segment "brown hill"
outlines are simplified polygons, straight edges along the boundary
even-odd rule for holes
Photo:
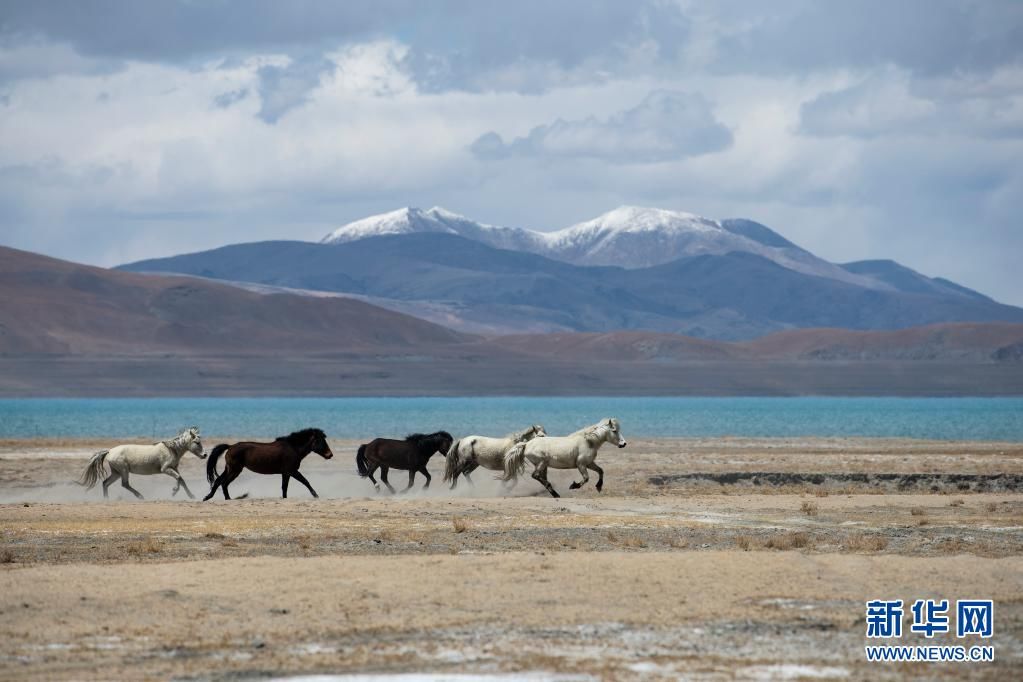
[[[0,354],[148,354],[155,353],[294,354],[461,343],[473,338],[427,322],[350,299],[310,297],[284,294],[261,295],[234,287],[186,277],[142,275],[81,265],[0,246]]]
[[[654,332],[562,333],[484,338],[462,334],[425,321],[348,298],[257,292],[196,278],[129,273],[85,266],[0,247],[0,396],[167,395],[841,395],[1023,395],[1023,324],[946,324],[888,332],[858,332],[839,329],[813,329],[778,333],[750,342],[732,343]]]
[[[736,345],[765,360],[774,359],[868,361],[886,360],[937,361],[1018,361],[1023,353],[1023,324],[1005,323],[947,323],[890,331],[856,331],[840,329],[811,329],[780,332]]]

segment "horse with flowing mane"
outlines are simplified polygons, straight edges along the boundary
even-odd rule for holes
[[[475,435],[466,436],[455,442],[447,454],[444,481],[451,481],[450,489],[456,489],[459,475],[463,475],[468,482],[473,484],[469,474],[482,465],[486,469],[504,471],[504,454],[515,445],[535,438],[546,437],[543,425],[535,424],[519,432],[510,434],[503,438],[498,438]],[[517,482],[517,475],[511,482],[509,489],[514,487]]]
[[[447,431],[440,431],[430,434],[414,433],[401,440],[378,438],[359,447],[356,457],[357,468],[360,476],[369,478],[377,490],[380,488],[373,475],[377,468],[381,469],[381,479],[392,494],[396,491],[389,483],[387,478],[389,467],[409,471],[409,485],[401,492],[407,492],[413,485],[416,472],[422,473],[427,479],[423,489],[428,489],[432,478],[425,466],[434,454],[439,452],[444,456],[452,448],[453,437]]]
[[[317,428],[308,428],[278,438],[271,443],[241,442],[231,445],[219,444],[212,450],[207,466],[207,478],[211,486],[210,492],[204,497],[204,501],[212,499],[218,487],[222,488],[224,498],[230,500],[228,485],[246,468],[261,474],[280,474],[282,478],[282,497],[286,499],[290,478],[295,478],[307,488],[314,498],[319,496],[299,470],[302,460],[311,452],[315,452],[325,459],[330,459],[333,455],[323,431]],[[221,454],[226,452],[225,471],[217,476],[216,465]]]
[[[542,484],[553,497],[560,497],[547,478],[548,467],[559,469],[577,469],[582,476],[582,482],[573,482],[569,488],[577,489],[589,481],[588,469],[598,473],[597,490],[601,492],[603,485],[603,471],[594,461],[600,447],[605,443],[612,443],[623,449],[627,443],[621,434],[618,419],[611,417],[564,437],[548,437],[530,440],[514,446],[506,453],[504,460],[504,474],[499,480],[509,481],[522,472],[527,459],[535,466],[531,476]]]
[[[77,482],[89,489],[93,488],[101,476],[105,474],[105,465],[110,467],[111,473],[102,482],[102,486],[104,498],[108,497],[108,487],[120,477],[122,486],[140,499],[144,499],[142,495],[129,484],[129,474],[133,473],[142,475],[165,474],[174,478],[176,483],[171,495],[175,495],[182,486],[190,498],[195,498],[177,469],[180,459],[188,451],[201,459],[205,458],[198,427],[192,427],[182,431],[172,439],[148,445],[131,444],[119,445],[108,450],[103,450],[94,454],[81,478]]]

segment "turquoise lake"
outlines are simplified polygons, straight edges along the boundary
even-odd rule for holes
[[[553,397],[549,398],[491,397],[483,398],[184,398],[116,399],[0,399],[0,438],[71,437],[129,437],[162,438],[187,425],[197,424],[208,435],[272,437],[316,425],[336,439],[402,435],[414,431],[446,430],[457,436],[472,433],[501,434],[541,422],[552,435],[569,432],[607,416],[619,417],[626,437],[789,436],[841,436],[1023,441],[1023,398],[731,398]]]

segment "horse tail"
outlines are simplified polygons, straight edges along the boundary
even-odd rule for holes
[[[105,459],[109,452],[108,450],[103,450],[94,454],[90,460],[81,478],[77,480],[77,484],[85,486],[88,489],[92,489],[96,484],[100,477],[105,477],[106,472],[105,467]]]
[[[515,445],[504,454],[504,475],[497,478],[503,481],[508,481],[513,480],[524,471],[525,459],[526,441]]]
[[[368,444],[362,444],[358,449],[356,457],[356,463],[360,477],[369,477],[369,471],[366,459],[365,452]]]
[[[213,448],[208,458],[206,467],[208,483],[212,486],[216,479],[217,473],[216,466],[220,456],[224,452],[229,449],[230,446],[226,444],[219,444]]]
[[[455,441],[446,455],[446,460],[445,471],[443,481],[450,481],[456,476],[460,465],[459,456],[459,445],[460,441]]]

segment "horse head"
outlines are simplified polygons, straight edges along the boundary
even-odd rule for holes
[[[309,446],[310,451],[314,452],[325,459],[330,459],[334,456],[329,446],[325,433],[319,429],[313,429]]]
[[[606,426],[608,434],[607,441],[614,444],[619,448],[626,448],[627,442],[621,434],[619,421],[615,418],[607,418],[603,425]]]
[[[201,440],[199,427],[194,426],[181,433],[179,437],[183,437],[183,442],[186,443],[185,449],[201,459],[206,458]]]
[[[453,438],[447,431],[440,431],[433,434],[438,443],[437,449],[436,451],[446,457],[454,442]]]
[[[537,438],[546,437],[546,433],[545,429],[542,425],[538,424],[534,424],[531,428],[531,438]]]

